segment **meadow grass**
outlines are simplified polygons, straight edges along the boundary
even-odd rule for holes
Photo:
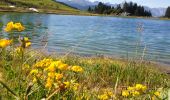
[[[69,14],[79,14],[80,12],[80,11],[74,8],[69,6],[53,0],[4,0],[0,1],[0,10],[3,11],[8,11],[23,12],[30,12],[28,8],[37,8],[41,14],[42,12],[45,13],[57,13],[60,14],[58,13],[62,14],[62,13],[66,14],[64,13]],[[16,6],[15,8],[11,8],[8,6],[12,5]]]
[[[163,72],[161,72],[157,65],[143,61],[129,60],[120,60],[107,57],[85,57],[74,55],[61,55],[47,54],[43,51],[31,49],[31,42],[29,38],[19,36],[19,42],[13,42],[14,38],[10,39],[0,39],[0,92],[0,99],[7,100],[15,99],[28,100],[87,100],[125,100],[123,99],[139,100],[168,99],[168,95],[167,95],[170,84],[169,75]],[[13,31],[24,31],[25,27],[21,23],[17,23],[9,22],[5,28],[5,31],[9,34],[14,35]]]
[[[1,74],[4,74],[1,77],[3,81],[14,93],[18,94],[21,92],[20,98],[24,99],[24,93],[28,90],[26,90],[29,86],[31,82],[31,78],[28,78],[29,74],[32,69],[32,66],[37,62],[45,58],[56,60],[60,60],[65,63],[72,66],[75,65],[81,66],[84,70],[84,72],[82,73],[68,73],[67,80],[76,79],[76,81],[80,84],[79,88],[75,92],[71,91],[68,91],[64,94],[62,93],[63,91],[57,93],[50,99],[61,99],[65,98],[69,100],[78,99],[76,100],[83,99],[90,99],[90,100],[94,99],[94,100],[98,99],[98,95],[100,94],[107,89],[113,92],[115,96],[119,99],[123,98],[121,95],[122,90],[127,88],[129,86],[133,86],[136,84],[143,84],[147,86],[148,91],[157,91],[157,89],[162,88],[165,90],[169,88],[169,76],[162,72],[160,72],[158,68],[152,64],[136,62],[137,61],[132,61],[116,60],[111,58],[95,57],[82,57],[73,55],[62,57],[64,56],[59,56],[43,55],[39,53],[38,53],[34,50],[30,52],[28,49],[25,54],[24,61],[22,61],[28,65],[23,66],[21,62],[21,57],[16,57],[18,56],[16,52],[15,55],[10,55],[10,53],[6,55],[5,59],[1,57],[0,67],[1,65]],[[49,95],[47,91],[43,86],[39,86],[39,84],[35,83],[34,87],[31,89],[33,93],[27,97],[30,99],[41,100],[39,99],[45,98]],[[0,87],[2,92],[1,92],[0,96],[3,100],[3,98],[10,99],[14,98],[10,92],[5,88],[1,85]],[[145,95],[143,95],[135,97],[133,97],[134,99],[139,98],[137,99],[146,98],[151,98],[149,94]],[[18,66],[22,66],[22,69],[21,80],[19,75],[21,67]],[[18,86],[19,79],[21,82],[21,90],[19,90],[19,84]],[[13,56],[16,58],[12,59],[12,57]],[[86,97],[81,97],[84,96]]]

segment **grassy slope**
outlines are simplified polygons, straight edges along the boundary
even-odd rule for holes
[[[1,10],[12,11],[18,11],[22,12],[23,11],[27,12],[28,8],[33,7],[39,9],[40,12],[44,12],[55,13],[59,12],[60,14],[60,12],[63,13],[61,12],[66,13],[64,12],[71,13],[79,13],[79,10],[73,8],[58,2],[56,2],[52,0],[7,0],[9,1],[5,0],[1,0],[0,3],[0,8]],[[9,5],[14,5],[17,7],[15,8],[9,8]]]

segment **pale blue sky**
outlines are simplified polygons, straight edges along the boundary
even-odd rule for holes
[[[157,7],[166,7],[170,6],[170,0],[126,0],[127,1],[132,1],[137,3],[141,5],[152,7],[152,8]],[[109,2],[114,4],[117,3],[121,3],[125,1],[125,0],[89,0],[92,1],[96,1]]]

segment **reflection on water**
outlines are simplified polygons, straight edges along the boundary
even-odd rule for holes
[[[145,47],[146,47],[145,53],[145,58],[152,60],[166,63],[170,63],[170,21],[158,20],[145,19],[125,18],[108,17],[86,16],[75,16],[63,15],[41,14],[17,13],[0,13],[0,26],[1,30],[0,35],[2,37],[10,37],[10,34],[4,33],[3,30],[5,24],[9,21],[21,22],[26,26],[26,30],[20,34],[21,33],[15,33],[15,37],[18,37],[19,35],[26,36],[30,37],[33,43],[33,48],[41,48],[42,42],[48,42],[47,48],[49,52],[55,51],[59,53],[65,53],[69,52],[76,53],[84,55],[91,55],[102,54],[111,56],[122,57],[126,58],[131,57],[141,56]],[[139,23],[142,23],[144,29],[142,32],[138,32],[137,29]]]

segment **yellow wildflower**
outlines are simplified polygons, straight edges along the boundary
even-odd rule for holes
[[[27,47],[31,46],[31,42],[28,37],[22,37],[24,38],[19,38],[19,42],[21,43],[21,47],[23,48],[27,48]]]
[[[52,87],[53,80],[51,78],[47,78],[47,81],[45,87],[49,89]]]
[[[24,64],[24,67],[22,68],[26,69],[24,68],[29,69],[30,67],[28,64]]]
[[[130,87],[130,86],[126,89],[130,91],[136,90],[135,89],[134,87]]]
[[[31,46],[32,43],[30,42],[26,42],[25,45],[26,48],[30,46]]]
[[[51,59],[46,59],[46,58],[36,63],[34,66],[38,68],[44,68],[50,66],[50,64],[51,64],[53,60]]]
[[[14,28],[18,30],[19,31],[23,31],[25,29],[24,25],[23,27],[21,23],[15,23],[14,26]]]
[[[68,82],[62,82],[65,84],[65,88],[69,88],[70,86],[70,82],[66,81]]]
[[[50,72],[49,74],[48,72],[48,77],[53,78],[55,77],[55,73],[54,72]]]
[[[79,66],[73,66],[71,69],[72,71],[77,72],[83,72],[83,69]]]
[[[59,80],[63,78],[63,74],[57,73],[54,75],[56,76],[56,80]]]
[[[78,83],[74,83],[72,89],[73,87],[74,92],[75,91],[78,89],[79,85]]]
[[[155,100],[154,95],[153,97],[152,95],[151,100]]]
[[[136,84],[135,88],[137,89],[135,90],[140,90],[144,91],[148,88],[147,87],[141,84]]]
[[[38,73],[38,69],[33,69],[30,73],[30,74],[34,74],[34,75]]]
[[[113,93],[108,91],[107,93],[109,96],[113,96]]]
[[[48,68],[48,71],[54,72],[56,69],[55,70],[55,66],[52,62]]]
[[[142,87],[142,91],[144,91],[148,89],[146,88],[148,87],[144,86]]]
[[[6,32],[10,32],[14,27],[14,23],[12,21],[8,23],[7,24],[7,25],[5,29]]]
[[[28,37],[24,37],[22,41],[22,46],[23,48],[27,48],[27,47],[31,46],[31,43]]]
[[[98,99],[103,100],[109,100],[109,98],[107,94],[103,94],[101,95],[100,96],[99,94]]]
[[[25,47],[29,47],[31,44],[31,43],[28,37],[24,37],[25,45]]]
[[[13,24],[15,23],[11,21],[11,22],[8,23],[5,29],[6,32],[9,32],[13,30],[14,29],[18,30],[19,31],[23,31],[25,29],[24,25],[23,27],[21,23],[17,23]]]
[[[36,77],[33,78],[33,83],[36,83],[37,81]]]
[[[49,89],[52,87],[52,83],[46,83],[45,87]]]
[[[132,92],[132,96],[137,96],[141,94],[137,91],[132,91],[131,94]]]
[[[160,97],[160,93],[161,92],[157,91],[153,93],[155,94],[154,95],[158,97]]]
[[[139,90],[144,86],[141,84],[136,84],[135,88],[138,90]]]
[[[0,48],[4,48],[10,45],[12,41],[7,39],[1,39],[0,42]]]
[[[56,66],[61,66],[59,65],[64,64],[60,61],[56,61],[54,62]]]
[[[106,89],[104,93],[111,97],[115,97],[115,96],[111,90]]]
[[[28,42],[29,40],[29,38],[28,37],[24,37],[24,41]]]
[[[129,96],[129,91],[125,90],[123,91],[122,92],[122,96],[127,97]]]
[[[18,26],[18,31],[24,31],[25,29],[25,27],[21,26],[19,28]]]
[[[66,64],[62,64],[58,66],[58,69],[63,70],[67,70],[68,69],[68,65]]]
[[[51,61],[50,67],[49,65],[48,70],[53,72],[54,71],[56,70],[56,65],[57,67],[56,63],[58,62],[54,61],[52,63]]]

